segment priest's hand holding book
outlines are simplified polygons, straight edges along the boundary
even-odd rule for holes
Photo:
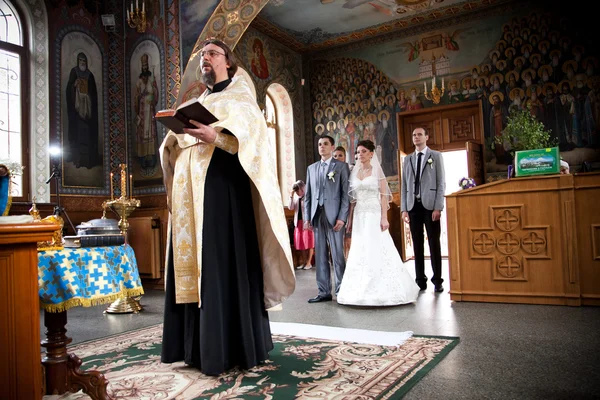
[[[207,143],[214,143],[216,139],[217,135],[216,130],[212,127],[208,125],[201,124],[201,123],[194,120],[189,120],[190,124],[193,124],[197,128],[183,128],[183,132],[190,135],[194,137],[200,141]]]
[[[200,140],[207,141],[197,135],[204,136],[208,131],[203,128],[210,128],[214,134],[212,139],[209,143],[213,143],[216,132],[209,125],[219,121],[214,115],[200,103],[199,99],[195,98],[183,103],[175,109],[159,110],[155,116],[155,120],[163,124],[172,131],[177,134],[187,133],[195,137]]]

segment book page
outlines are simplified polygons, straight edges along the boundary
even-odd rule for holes
[[[179,109],[184,108],[188,106],[190,106],[189,105],[199,101],[198,98],[193,98],[181,104],[176,108]]]

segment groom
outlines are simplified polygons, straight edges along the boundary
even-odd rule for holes
[[[415,152],[406,157],[403,164],[402,179],[401,204],[402,217],[405,222],[410,224],[411,235],[413,239],[415,259],[416,282],[422,291],[427,289],[427,278],[424,272],[424,243],[423,224],[427,232],[433,275],[431,280],[434,285],[434,292],[443,292],[443,280],[441,276],[441,247],[440,242],[441,226],[440,222],[441,212],[444,207],[445,178],[442,154],[427,147],[428,133],[424,128],[415,128],[412,134],[412,141],[416,148]]]
[[[333,159],[334,141],[332,137],[325,135],[318,140],[318,149],[321,159],[307,168],[306,190],[304,200],[305,229],[313,228],[315,240],[316,274],[318,290],[318,295],[308,300],[309,303],[314,303],[332,300],[331,289],[331,277],[328,253],[328,246],[334,266],[336,295],[339,290],[345,269],[344,246],[344,226],[348,217],[349,207],[348,185],[349,179],[349,168],[347,163]]]

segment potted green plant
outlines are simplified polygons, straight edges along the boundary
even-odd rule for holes
[[[546,130],[544,124],[536,119],[528,110],[512,109],[508,117],[506,126],[503,130],[501,136],[495,137],[495,145],[503,145],[515,160],[515,167],[516,175],[531,175],[545,173],[554,173],[554,168],[558,170],[559,162],[558,155],[557,140],[551,137],[550,131]],[[517,152],[523,152],[523,162],[520,157],[514,158]],[[544,168],[550,164],[550,158],[554,159],[552,168]],[[523,168],[525,165],[529,167],[529,172],[524,172],[526,168]],[[545,157],[548,160],[537,160],[541,156]],[[525,153],[525,151],[533,151],[534,149],[538,152],[533,152]]]
[[[507,123],[500,136],[495,137],[495,145],[505,145],[506,150],[514,157],[516,151],[540,149],[557,146],[556,139],[551,139],[550,131],[546,130],[544,124],[536,119],[528,110],[522,110],[512,108],[507,119]]]

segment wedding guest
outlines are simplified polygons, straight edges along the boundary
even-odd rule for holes
[[[358,162],[358,151],[355,151],[354,162],[353,164],[350,164],[350,170],[351,172],[354,167]]]
[[[427,277],[424,271],[424,238],[423,225],[426,229],[429,244],[433,274],[431,280],[434,285],[434,292],[440,292],[444,291],[441,267],[442,260],[440,239],[441,229],[440,217],[444,207],[445,175],[442,154],[427,147],[428,133],[425,128],[420,127],[413,129],[412,140],[416,151],[405,157],[402,178],[401,203],[402,219],[409,224],[414,246],[416,282],[423,291],[427,289]]]
[[[304,220],[303,211],[304,205],[305,183],[301,180],[299,180],[293,184],[289,202],[288,209],[295,211],[294,218],[294,247],[302,254],[304,262],[296,267],[297,270],[303,269],[308,270],[312,268],[312,260],[314,252],[314,233],[309,229],[304,229]]]
[[[346,151],[344,147],[340,146],[339,146],[337,147],[336,147],[333,153],[333,158],[341,162],[346,162]]]
[[[346,260],[348,259],[349,251],[351,246],[352,230],[350,229],[346,229],[345,231],[344,242],[344,256]],[[356,150],[355,153],[354,159],[354,163],[349,165],[349,168],[351,172],[359,162],[359,157],[358,150]],[[352,213],[353,205],[351,202],[350,207],[350,214]]]

